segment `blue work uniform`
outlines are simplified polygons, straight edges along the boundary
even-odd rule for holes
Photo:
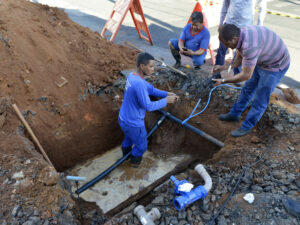
[[[132,155],[136,157],[142,156],[147,149],[147,133],[145,128],[145,124],[144,120],[146,111],[154,111],[164,107],[168,104],[166,98],[168,92],[157,89],[147,82],[142,77],[135,73],[130,73],[127,79],[124,96],[123,102],[119,114],[119,124],[121,128],[124,133],[125,137],[122,143],[122,148],[126,148],[130,147],[134,144],[132,151]],[[163,99],[156,101],[151,101],[149,96],[159,97]]]
[[[205,27],[203,25],[203,28],[197,33],[193,35],[192,36],[191,23],[188,23],[184,28],[181,34],[179,40],[175,38],[171,39],[170,41],[172,45],[175,49],[179,51],[178,42],[180,40],[180,41],[184,42],[184,46],[189,49],[193,51],[198,51],[196,50],[202,49],[206,52],[205,53],[201,55],[190,56],[193,60],[194,65],[197,66],[201,66],[204,62],[208,47],[209,46],[210,36],[209,30]]]

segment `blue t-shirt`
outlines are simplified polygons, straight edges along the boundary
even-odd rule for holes
[[[168,92],[157,89],[147,82],[141,77],[137,74],[131,72],[127,79],[124,96],[123,102],[119,113],[119,117],[122,121],[131,126],[136,127],[143,127],[144,123],[145,111],[154,111],[164,107],[167,105],[166,97]],[[151,101],[148,95],[163,98],[157,101]]]
[[[193,35],[191,33],[191,23],[189,23],[184,27],[179,39],[184,42],[184,46],[189,49],[196,51],[200,49],[204,49],[206,51],[208,48],[210,39],[210,35],[209,30],[205,27],[202,28],[201,31]]]

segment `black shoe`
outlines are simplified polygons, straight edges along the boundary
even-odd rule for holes
[[[181,62],[179,61],[177,62],[172,66],[177,69],[181,67]]]
[[[201,66],[195,66],[194,69],[196,70],[200,70],[201,68]]]
[[[293,216],[298,217],[300,218],[300,201],[295,200],[288,198],[284,198],[286,199],[282,199],[282,202],[284,206],[287,211],[288,212],[293,215]]]
[[[172,67],[179,68],[181,65],[181,56],[179,52],[179,51],[172,47],[170,47],[171,52],[176,62],[174,66]]]
[[[131,159],[130,163],[131,161],[131,166],[135,168],[138,168],[141,163],[142,159],[142,156],[138,157],[134,156],[131,155]]]
[[[240,117],[233,116],[229,113],[225,114],[221,114],[219,115],[219,119],[223,121],[238,122],[240,119]]]
[[[122,149],[123,157],[129,153],[132,149],[132,147],[123,148],[122,146]],[[131,157],[126,158],[128,159]]]
[[[251,129],[247,130],[241,129],[243,128],[239,128],[231,132],[231,136],[236,137],[240,137],[251,133]]]

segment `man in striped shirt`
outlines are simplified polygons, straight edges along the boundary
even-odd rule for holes
[[[254,97],[251,108],[241,126],[241,127],[231,132],[231,136],[238,137],[251,133],[251,130],[261,118],[267,107],[272,93],[277,85],[288,70],[290,63],[290,58],[288,50],[281,38],[275,33],[267,28],[262,26],[247,26],[241,29],[231,24],[225,24],[220,30],[219,37],[220,41],[226,46],[233,49],[237,49],[237,55],[231,67],[235,68],[242,64],[242,71],[236,75],[220,79],[213,79],[216,83],[218,85],[222,83],[235,83],[247,80],[242,90],[240,97],[234,105],[229,113],[220,115],[218,119],[225,121],[239,121],[241,114],[247,107],[252,98]],[[229,64],[222,66],[216,66],[213,68],[213,72],[219,72],[228,68]]]

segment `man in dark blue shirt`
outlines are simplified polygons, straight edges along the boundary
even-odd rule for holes
[[[131,164],[136,167],[141,163],[142,157],[147,148],[147,133],[145,127],[144,119],[146,111],[154,111],[164,107],[169,103],[174,103],[179,97],[173,93],[160,90],[155,88],[150,84],[144,80],[144,76],[151,75],[154,71],[154,57],[146,52],[138,54],[136,72],[133,72],[128,76],[126,84],[123,102],[119,114],[119,123],[121,128],[124,133],[125,137],[122,143],[122,148],[123,156],[132,150],[131,157]],[[149,96],[160,97],[161,99],[157,101],[151,101]]]
[[[188,23],[184,28],[180,36],[179,40],[174,38],[169,41],[169,46],[172,54],[176,62],[174,66],[176,68],[180,67],[181,63],[181,58],[180,54],[188,56],[192,58],[195,69],[200,69],[200,67],[204,62],[207,51],[209,44],[210,38],[210,34],[208,30],[203,23],[203,14],[200,12],[194,12],[191,16],[191,23]]]

